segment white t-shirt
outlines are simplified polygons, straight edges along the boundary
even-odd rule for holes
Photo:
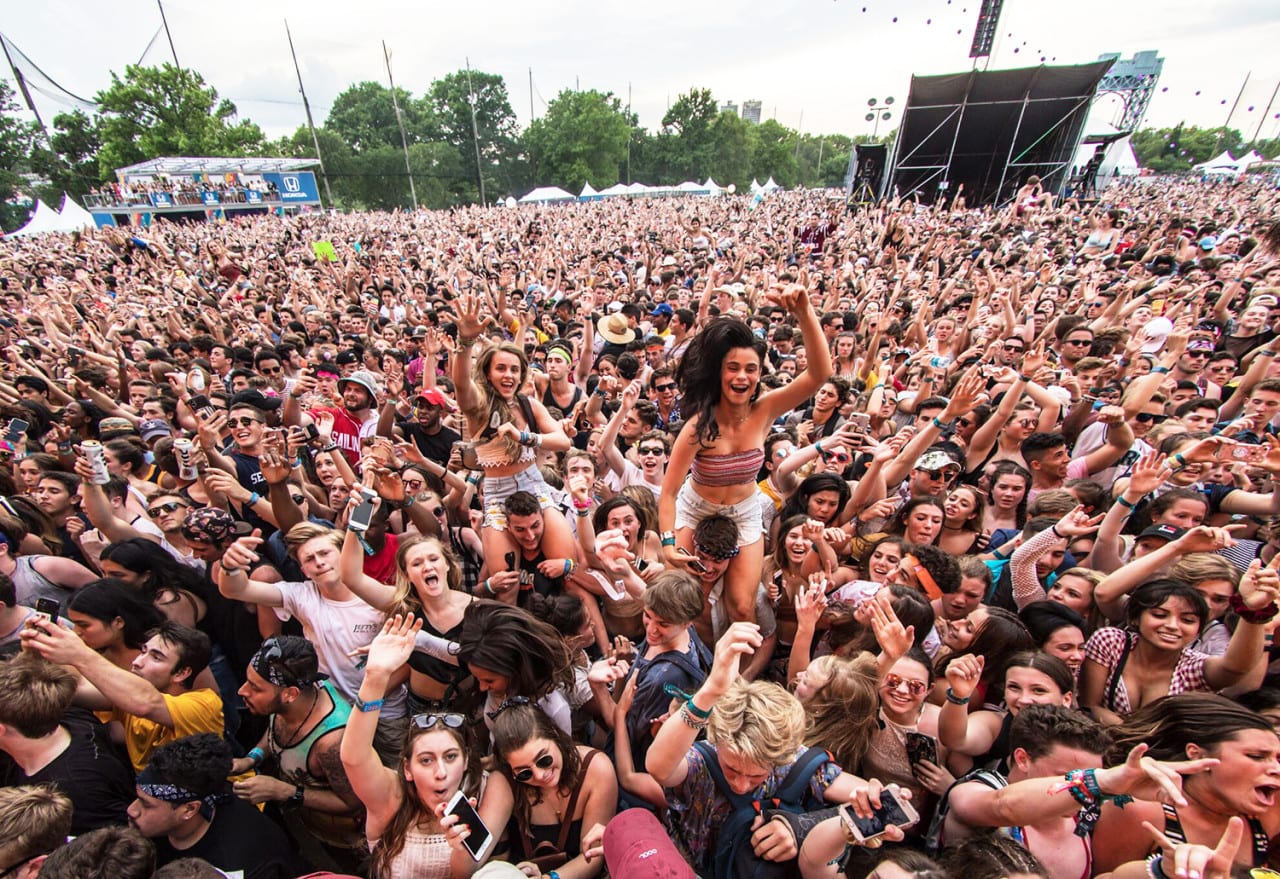
[[[1130,449],[1116,464],[1087,476],[1092,480],[1106,486],[1112,485],[1117,479],[1128,475],[1134,463],[1154,449],[1142,439],[1136,439]],[[1087,426],[1078,437],[1072,454],[1072,458],[1082,458],[1106,444],[1108,425],[1102,422],[1096,422]]]
[[[369,645],[382,627],[387,615],[357,598],[342,602],[325,599],[312,581],[275,583],[282,596],[282,606],[273,610],[282,621],[296,616],[303,626],[305,637],[314,644],[318,655],[320,671],[326,674],[339,692],[350,702],[354,703],[364,676],[362,669],[350,655],[355,650]],[[406,714],[405,690],[401,687],[387,694],[382,711],[383,717],[396,718]]]
[[[621,489],[631,485],[641,485],[651,490],[656,498],[661,498],[662,483],[656,485],[646,481],[643,469],[628,459],[624,458],[624,469],[621,475],[612,470],[608,471],[604,478],[605,485],[617,494]]]

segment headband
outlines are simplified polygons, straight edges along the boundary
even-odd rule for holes
[[[251,668],[275,687],[297,687],[302,688],[315,685],[327,679],[327,675],[318,672],[305,677],[297,675],[287,667],[278,641],[274,638],[267,640],[253,656],[250,661]]]
[[[173,804],[183,804],[191,802],[200,802],[200,815],[207,820],[212,820],[215,807],[221,802],[229,799],[230,795],[226,793],[201,796],[180,786],[166,782],[155,770],[148,766],[137,777],[137,787],[144,795]]]

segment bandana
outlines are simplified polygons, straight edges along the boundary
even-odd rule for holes
[[[231,794],[227,793],[212,794],[203,797],[189,790],[167,782],[153,769],[147,766],[137,778],[137,787],[145,795],[168,803],[181,804],[192,802],[200,802],[200,815],[207,820],[212,820],[215,808],[220,802],[229,801]]]
[[[272,685],[278,687],[296,687],[303,688],[317,684],[327,679],[327,675],[317,672],[311,676],[301,677],[294,673],[285,665],[279,643],[274,637],[264,642],[260,649],[255,653],[250,662],[251,667]]]
[[[183,521],[181,528],[184,537],[189,540],[195,540],[212,544],[221,544],[235,531],[236,521],[228,512],[214,508],[202,508],[190,511]]]

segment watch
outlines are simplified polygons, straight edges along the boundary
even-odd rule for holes
[[[291,805],[302,805],[304,801],[304,797],[305,791],[303,785],[296,785],[295,789],[292,795],[286,800],[286,804]]]

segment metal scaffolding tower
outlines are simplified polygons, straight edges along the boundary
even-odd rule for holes
[[[1111,59],[1114,63],[1098,86],[1098,97],[1108,93],[1119,95],[1123,103],[1122,119],[1116,124],[1118,130],[1128,132],[1137,131],[1143,119],[1161,73],[1164,59],[1159,57],[1157,51],[1137,52],[1131,59],[1121,59],[1118,53],[1109,53],[1098,56],[1100,61]]]

